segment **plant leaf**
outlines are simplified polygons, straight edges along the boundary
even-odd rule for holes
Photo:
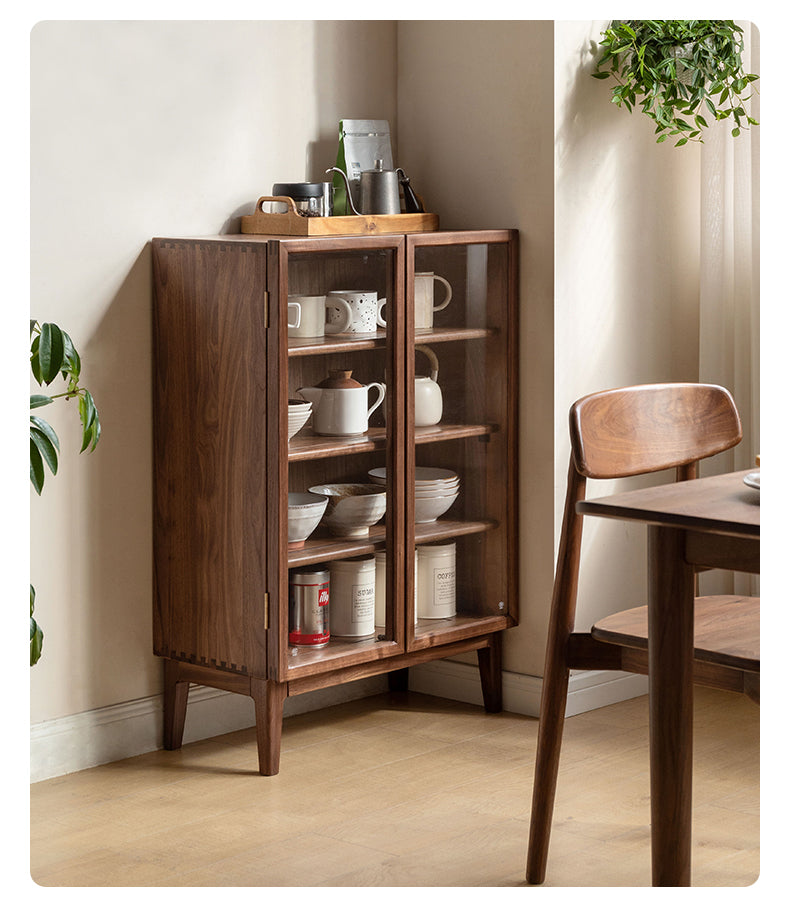
[[[98,442],[100,434],[100,428],[97,409],[89,391],[85,390],[80,394],[79,403],[79,409],[83,430],[83,440],[80,452],[84,452],[90,446],[92,452]]]
[[[44,323],[41,327],[40,340],[38,350],[41,377],[45,384],[50,384],[60,372],[63,360],[64,344],[62,332],[58,326],[50,323]]]
[[[30,409],[41,407],[52,403],[55,401],[52,398],[45,395],[30,395]]]
[[[33,617],[35,595],[35,591],[32,585],[30,585],[30,666],[35,665],[41,657],[43,645],[43,632]]]
[[[60,450],[59,441],[56,433],[50,424],[40,417],[31,415],[30,420],[31,428],[34,427],[40,431],[47,437],[57,450]]]
[[[49,439],[37,429],[31,427],[30,432],[30,439],[36,446],[40,454],[54,475],[57,474],[58,462],[57,450]],[[34,451],[31,446],[31,458]]]
[[[30,481],[37,493],[40,495],[44,484],[44,465],[38,448],[31,437],[30,444]]]

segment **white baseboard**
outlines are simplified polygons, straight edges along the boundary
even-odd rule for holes
[[[30,781],[35,782],[160,749],[163,745],[162,696],[157,695],[32,725],[30,733]],[[249,697],[199,685],[191,685],[184,734],[184,744],[255,726],[254,705]],[[387,691],[387,678],[381,675],[288,698],[284,706],[284,716],[291,716]]]
[[[162,696],[153,696],[33,725],[30,734],[30,781],[35,782],[156,750],[162,748]],[[254,726],[254,707],[250,698],[203,686],[192,685],[183,739],[187,743]],[[571,675],[566,715],[570,716],[647,693],[647,677],[616,672],[587,672]],[[413,691],[478,705],[483,705],[478,666],[454,661],[436,661],[410,668],[409,685]],[[291,716],[387,691],[387,678],[381,675],[289,698],[285,703],[284,716]],[[511,672],[503,672],[503,705],[505,710],[531,717],[538,717],[542,679]]]
[[[568,717],[642,695],[647,694],[647,676],[609,671],[581,671],[570,676],[566,713]],[[409,687],[414,691],[479,705],[483,702],[478,669],[476,665],[446,660],[415,666],[410,671]],[[542,678],[505,671],[503,675],[503,707],[506,711],[537,718],[539,714]]]

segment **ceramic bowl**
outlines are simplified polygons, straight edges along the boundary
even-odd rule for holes
[[[419,467],[415,467],[415,492],[440,488],[456,487],[460,484],[460,479],[456,472],[446,469]],[[386,468],[377,468],[369,471],[368,476],[373,483],[386,484]]]
[[[312,403],[299,400],[288,399],[288,441],[303,427],[311,415],[312,409]]]
[[[455,501],[458,495],[458,490],[448,495],[440,496],[415,496],[415,522],[420,523],[427,523],[436,521],[438,517],[448,511]]]
[[[363,538],[368,536],[370,526],[376,523],[384,516],[386,509],[386,489],[383,485],[367,484],[324,484],[308,488],[310,493],[327,497],[328,504],[323,521],[329,528],[333,535],[350,538]]]
[[[319,523],[327,506],[328,498],[318,496],[313,493],[288,493],[288,548],[299,548],[303,546],[305,541],[315,529]]]
[[[417,466],[415,469],[415,480],[417,484],[442,484],[459,480],[457,472],[447,469]]]

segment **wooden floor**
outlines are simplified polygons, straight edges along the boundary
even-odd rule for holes
[[[190,886],[194,887],[317,886],[394,887],[433,886],[523,886],[537,721],[512,714],[488,715],[476,707],[416,694],[390,694],[285,719],[280,775],[270,778],[259,777],[252,729],[188,745],[178,752],[160,751],[36,784],[31,787],[31,876],[41,886]],[[640,698],[568,719],[546,886],[648,886],[650,881],[647,700]],[[696,692],[693,886],[748,886],[759,874],[759,708],[743,697],[701,689]]]

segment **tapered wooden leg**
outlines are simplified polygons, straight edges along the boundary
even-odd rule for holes
[[[495,632],[491,637],[491,645],[477,651],[480,677],[485,710],[490,713],[497,713],[502,711],[503,704],[502,685],[502,632]]]
[[[562,740],[567,699],[569,672],[563,656],[555,656],[546,667],[542,690],[533,792],[526,874],[528,883],[541,884],[545,878]]]
[[[671,528],[654,526],[648,529],[649,570],[648,625],[652,877],[653,886],[690,886],[691,864],[691,847],[693,710],[694,572],[685,562],[685,533]]]
[[[541,701],[526,874],[528,883],[540,884],[545,878],[567,698],[569,674],[568,661],[569,638],[574,625],[582,528],[582,518],[575,513],[576,504],[585,497],[585,480],[577,472],[572,458],[569,466],[562,534],[560,542],[548,632]]]
[[[283,707],[287,692],[287,685],[253,677],[250,680],[250,692],[255,704],[256,727],[260,775],[268,776],[275,775],[279,772],[279,766],[282,730]]]
[[[190,681],[179,680],[180,672],[180,664],[177,660],[165,659],[165,678],[163,703],[164,725],[163,743],[166,750],[179,750],[182,745]]]
[[[388,672],[388,689],[392,692],[407,692],[409,683],[409,668],[398,669]]]

